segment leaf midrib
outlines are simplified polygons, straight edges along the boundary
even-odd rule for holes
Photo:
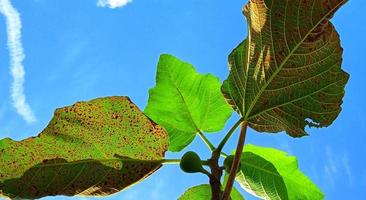
[[[250,116],[253,109],[256,103],[261,96],[262,94],[271,82],[282,69],[283,67],[294,53],[303,43],[307,38],[330,14],[342,4],[348,0],[341,0],[340,3],[335,6],[325,15],[319,21],[304,37],[293,49],[277,69],[272,75],[269,79],[261,88],[250,105],[248,111],[247,111],[245,116],[244,119],[247,120],[251,119],[254,116]],[[287,102],[283,104],[280,105],[282,106],[292,102]],[[249,66],[250,62],[247,62],[247,69]],[[278,105],[271,108],[272,109],[276,107],[278,107]],[[272,41],[273,43],[273,39],[272,37]],[[247,47],[247,48],[251,49],[248,47]]]
[[[182,100],[184,104],[183,104],[184,106],[187,110],[189,114],[189,119],[194,126],[194,127],[196,130],[196,132],[199,132],[200,130],[194,120],[193,120],[191,112],[183,95],[180,89],[177,85],[175,81],[173,80],[170,69],[168,68],[170,67],[166,67],[166,68],[168,72],[170,81],[171,81],[176,89]],[[183,65],[183,63],[180,64]]]
[[[51,163],[43,164],[39,164],[33,167],[36,168],[50,167],[61,166],[74,165],[88,163],[93,163],[98,162],[102,163],[115,162],[133,162],[150,163],[154,162],[158,163],[162,161],[160,160],[147,160],[131,159],[127,159],[116,158],[112,159],[90,159],[74,161],[67,162]]]

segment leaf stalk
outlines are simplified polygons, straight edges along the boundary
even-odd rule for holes
[[[204,134],[199,130],[198,129],[198,134],[200,137],[210,150],[211,152],[215,150],[216,148],[214,146]]]
[[[164,159],[159,161],[162,163],[163,164],[179,164],[181,159]]]
[[[244,120],[243,118],[240,118],[229,131],[226,135],[222,140],[218,146],[216,150],[217,151],[221,153],[223,148],[229,139],[233,134],[237,128],[241,125]]]

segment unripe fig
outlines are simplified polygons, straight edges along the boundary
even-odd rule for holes
[[[226,172],[229,173],[230,173],[231,167],[234,159],[234,155],[229,155],[231,156],[226,157],[223,164]],[[239,163],[238,171],[236,172],[239,172],[241,165],[241,163]]]
[[[189,173],[194,173],[201,172],[204,170],[202,164],[200,157],[194,152],[192,151],[188,151],[190,152],[186,152],[182,157],[180,163],[180,167],[184,172]]]

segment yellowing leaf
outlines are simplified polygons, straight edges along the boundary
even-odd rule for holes
[[[127,97],[107,97],[85,102],[80,102],[68,107],[57,109],[53,118],[46,128],[36,137],[26,139],[18,142],[7,138],[0,141],[0,194],[9,198],[34,199],[46,196],[61,195],[72,196],[76,195],[89,196],[106,196],[120,191],[144,178],[159,168],[168,144],[168,137],[166,132],[142,113]]]

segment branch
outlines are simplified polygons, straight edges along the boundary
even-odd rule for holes
[[[222,175],[222,169],[219,167],[218,162],[220,155],[217,151],[213,151],[210,159],[208,160],[210,169],[211,169],[211,173],[209,177],[209,182],[211,187],[212,199],[213,200],[220,200],[221,194],[222,196],[221,184],[220,180]]]
[[[230,196],[230,195],[233,185],[236,175],[236,171],[237,172],[239,167],[241,155],[242,153],[245,141],[246,134],[247,128],[247,122],[243,122],[239,138],[238,143],[236,150],[235,155],[231,168],[228,180],[227,179],[227,184],[226,186],[221,200],[228,200]]]

